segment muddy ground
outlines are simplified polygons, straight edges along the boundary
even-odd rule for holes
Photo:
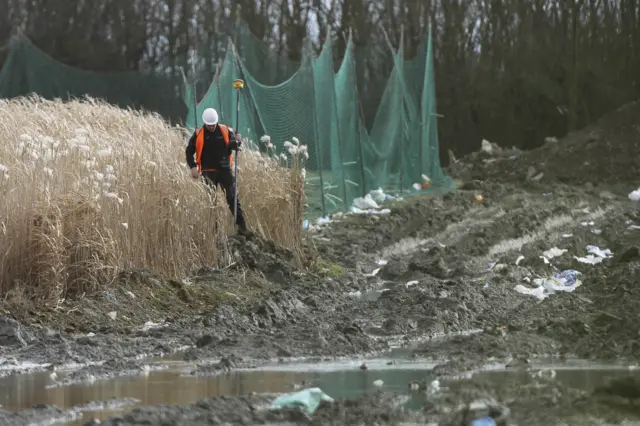
[[[628,193],[640,186],[640,130],[637,125],[640,106],[632,104],[606,117],[589,128],[525,153],[493,147],[491,153],[481,151],[453,163],[449,172],[461,183],[455,192],[442,196],[415,196],[393,205],[391,214],[347,216],[307,233],[306,268],[296,268],[293,254],[257,237],[232,240],[233,251],[239,254],[235,265],[223,270],[203,268],[187,280],[172,280],[144,270],[123,271],[118,283],[99,295],[53,307],[36,306],[16,298],[3,302],[4,317],[0,318],[0,354],[6,367],[28,361],[55,365],[105,363],[81,367],[63,382],[143,372],[147,357],[175,353],[184,360],[220,359],[197,368],[194,374],[208,374],[275,359],[304,356],[320,360],[340,356],[363,357],[399,344],[412,344],[411,358],[447,359],[432,374],[444,382],[491,361],[501,361],[522,369],[537,356],[575,357],[636,363],[640,355],[640,202],[629,201]],[[190,407],[165,406],[139,409],[105,424],[257,424],[290,422],[302,424],[400,424],[408,422],[437,422],[441,424],[469,424],[459,407],[477,398],[493,398],[494,411],[508,411],[509,424],[588,424],[591,416],[615,423],[624,418],[640,418],[640,411],[627,400],[640,397],[640,385],[630,380],[592,394],[565,387],[551,379],[533,377],[525,384],[496,386],[473,379],[450,383],[448,392],[436,398],[423,392],[425,409],[410,414],[394,408],[394,395],[380,394],[324,406],[310,419],[293,410],[273,412],[260,410],[268,396],[203,400]],[[543,300],[513,290],[519,284],[530,288],[533,281],[567,270],[579,270],[582,284],[573,292],[556,293]],[[53,407],[38,407],[22,413],[0,413],[0,423],[10,425],[63,412]],[[613,255],[592,266],[575,258],[588,256],[587,244],[612,251]],[[362,300],[357,295],[384,288],[377,300]],[[471,330],[477,333],[455,337],[437,336]],[[542,254],[556,246],[562,253],[555,257]]]

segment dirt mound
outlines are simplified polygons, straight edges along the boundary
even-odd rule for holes
[[[501,149],[494,145],[489,149],[473,153],[451,164],[449,168],[453,176],[466,180],[489,180],[503,182],[553,182],[577,185],[591,185],[629,183],[635,189],[640,183],[638,172],[640,168],[640,127],[637,123],[640,118],[640,100],[626,105],[604,116],[591,125],[578,131],[571,133],[561,140],[550,139],[540,148],[525,152]]]
[[[289,280],[294,276],[294,272],[300,269],[301,263],[300,259],[293,251],[278,245],[274,242],[256,235],[253,235],[248,238],[241,236],[236,236],[229,239],[229,248],[233,258],[238,266],[261,272],[267,279],[281,284],[285,279]]]

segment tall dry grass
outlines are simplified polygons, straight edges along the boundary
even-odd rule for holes
[[[176,277],[183,276],[204,265],[221,265],[229,260],[225,238],[233,229],[232,216],[220,191],[208,191],[204,184],[191,178],[184,157],[184,149],[189,135],[182,129],[172,128],[156,115],[123,110],[92,99],[71,102],[49,101],[36,97],[0,101],[0,291],[3,295],[15,288],[26,289],[31,297],[43,298],[53,302],[94,291],[101,286],[111,284],[120,270],[132,267],[144,267],[158,273]],[[245,210],[248,224],[253,231],[282,245],[296,250],[300,248],[303,205],[304,171],[299,152],[286,155],[294,167],[283,167],[280,155],[265,156],[252,149],[239,153],[239,198]]]

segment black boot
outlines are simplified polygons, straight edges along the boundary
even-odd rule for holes
[[[251,236],[252,234],[248,229],[245,222],[241,222],[237,224],[237,234],[240,235],[247,237]]]

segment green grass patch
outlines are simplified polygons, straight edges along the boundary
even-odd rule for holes
[[[319,258],[311,265],[311,271],[315,274],[325,277],[332,278],[336,278],[342,276],[345,272],[343,267],[335,263],[325,259]]]

